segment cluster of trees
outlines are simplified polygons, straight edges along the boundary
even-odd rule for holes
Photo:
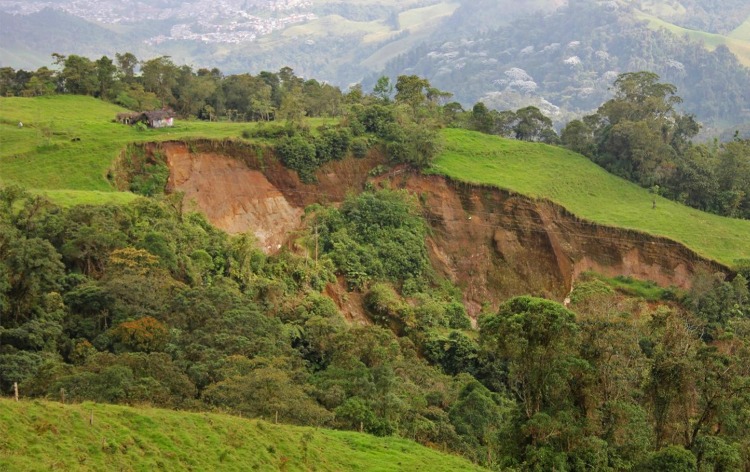
[[[660,82],[659,76],[651,72],[622,73],[614,83],[615,96],[600,106],[596,113],[568,123],[561,133],[561,141],[566,146],[589,157],[609,171],[660,193],[669,198],[700,209],[731,217],[750,218],[750,141],[737,138],[727,143],[692,144],[691,139],[700,131],[700,125],[693,116],[678,113],[674,107],[682,101],[673,85]]]
[[[343,95],[337,87],[297,77],[292,69],[285,67],[276,73],[262,72],[256,76],[245,74],[225,76],[218,68],[196,70],[186,65],[178,66],[167,56],[140,61],[131,53],[117,53],[114,59],[104,56],[97,60],[75,55],[53,54],[54,68],[43,67],[35,71],[15,70],[9,67],[0,68],[0,96],[38,96],[56,93],[66,93],[95,96],[137,111],[168,107],[185,117],[195,116],[201,119],[212,120],[222,117],[236,121],[250,121],[292,118],[301,114],[309,116],[340,116]]]
[[[450,94],[431,87],[428,81],[419,77],[401,75],[393,86],[389,79],[383,76],[370,95],[364,94],[360,87],[354,87],[345,97],[346,102],[341,123],[337,126],[323,125],[313,132],[301,120],[301,115],[287,122],[285,126],[264,126],[244,133],[244,137],[273,137],[280,138],[275,147],[276,152],[284,165],[297,171],[303,181],[308,182],[314,181],[314,171],[321,165],[331,160],[340,160],[350,153],[359,158],[365,157],[370,148],[377,145],[388,157],[392,163],[405,163],[417,168],[426,168],[443,148],[438,129],[446,124],[443,101],[449,98]]]
[[[550,118],[544,115],[540,109],[534,106],[523,107],[514,112],[510,110],[501,111],[488,109],[484,102],[477,102],[469,113],[458,114],[463,110],[456,109],[453,118],[453,123],[463,127],[485,133],[514,138],[519,140],[544,142],[548,144],[559,144],[559,138]]]
[[[701,276],[692,292],[652,308],[622,297],[597,278],[578,285],[572,296],[571,310],[551,301],[527,297],[513,299],[480,318],[478,332],[472,329],[458,290],[436,276],[429,263],[425,242],[426,226],[415,198],[393,191],[366,192],[349,198],[341,207],[312,207],[305,252],[265,256],[247,235],[231,237],[213,228],[199,214],[183,213],[180,195],[138,200],[127,206],[81,206],[61,208],[12,186],[0,189],[0,391],[8,392],[16,381],[24,395],[193,409],[218,410],[300,424],[328,426],[385,435],[395,434],[459,453],[497,470],[741,470],[750,463],[750,296],[747,283],[750,264],[740,265],[740,274],[730,281],[712,273]],[[363,295],[363,307],[374,325],[348,325],[324,290],[339,275]]]

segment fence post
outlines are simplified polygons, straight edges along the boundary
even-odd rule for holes
[[[18,383],[16,382],[14,382],[14,393],[15,401],[18,402],[19,400],[19,396]]]

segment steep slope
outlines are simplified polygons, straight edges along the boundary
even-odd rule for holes
[[[5,470],[227,470],[312,470],[331,471],[346,470],[419,471],[484,470],[463,459],[435,451],[405,440],[392,437],[380,438],[357,433],[288,426],[221,415],[95,404],[67,405],[40,401],[15,403],[7,399],[0,399],[0,429],[13,433],[0,436],[0,469]]]
[[[271,184],[262,172],[248,169],[241,161],[210,153],[193,155],[189,153],[187,146],[181,143],[168,142],[163,145],[168,164],[171,170],[168,187],[172,191],[184,192],[188,206],[195,204],[210,220],[216,226],[231,234],[253,231],[261,247],[268,252],[277,250],[300,225],[302,210],[291,206],[278,189]]]
[[[608,173],[585,157],[560,148],[537,143],[527,143],[463,130],[449,129],[444,131],[446,147],[433,166],[433,172],[461,181],[502,188],[538,199],[548,199],[562,206],[580,218],[603,225],[630,229],[663,237],[686,245],[704,257],[732,266],[736,260],[750,258],[750,245],[747,240],[750,233],[750,221],[722,217],[687,207],[660,197],[656,197],[656,208],[653,208],[654,197],[646,189]]]
[[[562,194],[557,203],[538,197],[553,196],[524,186],[524,181],[513,182],[513,165],[500,177],[482,167],[491,159],[501,164],[503,158],[515,158],[539,179],[543,189],[547,184],[529,161],[545,167],[553,163],[550,159],[568,158],[585,180],[592,171],[613,194],[587,198],[587,203],[606,213],[609,208],[614,209],[613,219],[625,227],[638,228],[646,226],[618,219],[618,207],[605,202],[619,198],[619,191],[633,192],[633,206],[642,204],[648,193],[609,175],[585,159],[549,146],[554,158],[536,153],[533,145],[510,143],[522,147],[503,157],[503,140],[464,131],[447,130],[448,147],[436,166],[450,176],[451,162],[465,173],[475,170],[490,179],[471,185],[472,175],[455,172],[454,178],[424,175],[398,167],[370,182],[376,185],[401,188],[419,196],[431,233],[427,242],[434,268],[461,287],[470,313],[476,315],[487,302],[493,307],[510,296],[531,293],[563,301],[581,273],[592,270],[610,276],[624,275],[654,281],[662,285],[689,288],[694,274],[699,271],[729,272],[728,268],[711,260],[711,244],[703,246],[703,257],[675,240],[597,223],[601,216],[587,220],[586,205]],[[186,206],[194,205],[219,226],[234,231],[253,231],[266,252],[275,252],[279,246],[296,238],[295,230],[301,228],[303,207],[313,203],[338,203],[349,193],[362,191],[368,181],[368,171],[384,161],[375,151],[365,159],[351,159],[330,163],[317,171],[318,184],[304,184],[269,153],[239,142],[183,144],[174,142],[161,145],[171,167],[171,189],[186,191]],[[328,292],[350,319],[362,320],[362,312],[344,304],[341,293],[333,286]],[[659,200],[671,219],[688,218],[687,208]],[[460,147],[463,135],[487,141],[484,146]],[[747,231],[747,222],[717,218],[726,228],[737,222],[737,231]],[[557,171],[556,179],[570,178],[576,184],[573,170]],[[643,204],[643,221],[654,220],[650,204]],[[731,254],[747,254],[747,246],[740,246]],[[456,154],[460,150],[472,158],[467,161]],[[575,215],[559,204],[575,206]],[[726,251],[730,247],[720,243],[718,251]]]
[[[663,286],[690,288],[694,274],[699,271],[728,272],[727,268],[704,258],[676,242],[634,231],[600,225],[580,219],[562,207],[547,200],[534,199],[486,185],[473,185],[439,176],[410,175],[393,179],[397,185],[421,196],[426,218],[433,230],[429,240],[429,247],[434,266],[462,289],[469,312],[476,315],[487,302],[494,309],[502,301],[510,297],[529,293],[563,301],[581,274],[593,271],[612,277],[622,275],[655,282]]]

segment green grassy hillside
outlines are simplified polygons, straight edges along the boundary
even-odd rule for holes
[[[484,470],[463,459],[441,453],[406,440],[391,437],[381,438],[358,433],[288,426],[222,415],[189,413],[147,408],[136,408],[88,403],[69,405],[39,401],[17,403],[6,399],[0,399],[0,427],[5,433],[0,436],[0,469],[9,471],[58,470],[102,471],[107,470],[242,470],[395,471],[399,470],[426,471]],[[93,412],[93,426],[89,422]]]
[[[558,203],[580,217],[602,224],[633,229],[665,237],[683,243],[700,254],[730,265],[737,259],[750,258],[750,221],[726,218],[702,212],[659,197],[656,209],[652,209],[652,195],[645,189],[608,173],[584,157],[557,147],[500,138],[462,130],[449,129],[444,132],[446,148],[435,164],[435,172],[463,181],[497,186],[534,197],[548,199]]]
[[[721,218],[659,198],[656,210],[651,209],[651,196],[648,191],[608,173],[582,156],[555,147],[504,139],[461,130],[444,130],[447,147],[436,163],[435,172],[469,182],[494,185],[528,195],[553,200],[579,216],[599,223],[644,231],[681,242],[703,255],[727,264],[742,258],[750,258],[750,221]],[[139,132],[133,128],[113,123],[113,117],[123,109],[92,98],[76,96],[55,96],[39,98],[0,98],[0,183],[16,183],[45,194],[62,204],[114,202],[125,202],[135,197],[131,194],[115,191],[105,177],[113,160],[127,143],[204,137],[213,138],[237,137],[251,125],[247,123],[214,123],[178,120],[174,128]],[[24,128],[17,128],[18,121],[24,122]]]
[[[113,121],[116,114],[127,110],[91,97],[60,95],[40,98],[0,98],[0,183],[16,183],[37,191],[42,191],[61,203],[123,202],[133,198],[131,194],[117,193],[106,179],[106,174],[113,160],[127,143],[204,137],[209,138],[237,137],[250,126],[246,123],[211,123],[199,121],[176,121],[175,127],[166,129],[139,131],[132,127],[121,125]],[[22,128],[17,127],[20,120],[24,124]]]

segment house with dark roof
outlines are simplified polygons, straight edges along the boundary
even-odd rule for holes
[[[167,110],[154,110],[156,111],[151,111],[131,113],[121,113],[117,114],[115,120],[119,123],[129,125],[134,125],[141,122],[146,124],[149,128],[161,128],[174,126],[174,116],[172,112]]]

